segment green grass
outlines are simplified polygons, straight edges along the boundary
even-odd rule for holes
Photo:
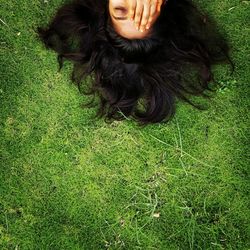
[[[249,105],[248,86],[250,73],[249,68],[249,39],[248,12],[250,5],[249,1],[230,0],[198,1],[202,8],[213,15],[229,39],[233,47],[232,56],[236,65],[236,72],[231,77],[226,67],[216,67],[216,77],[223,85],[214,98],[209,101],[209,109],[201,112],[179,102],[176,117],[168,124],[152,125],[142,128],[129,120],[107,124],[102,120],[92,120],[95,109],[81,109],[81,103],[86,100],[69,81],[71,66],[68,62],[65,69],[59,73],[55,54],[45,50],[36,38],[34,31],[35,27],[47,23],[62,0],[46,1],[0,1],[0,72],[1,76],[0,97],[0,249],[186,249],[249,249],[249,168],[247,144],[248,134],[247,122],[249,117],[248,111]]]

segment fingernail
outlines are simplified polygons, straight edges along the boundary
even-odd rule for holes
[[[149,29],[150,27],[151,26],[146,26],[146,29]]]
[[[139,26],[136,26],[136,29],[139,30]]]

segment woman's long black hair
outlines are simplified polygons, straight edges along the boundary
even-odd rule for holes
[[[211,67],[215,64],[224,62],[231,63],[228,54],[229,48],[225,40],[218,31],[214,23],[210,21],[208,17],[204,15],[188,0],[169,0],[162,8],[161,13],[153,27],[152,36],[142,39],[129,40],[117,34],[112,26],[108,11],[108,0],[77,0],[63,5],[57,12],[47,28],[38,28],[38,33],[47,48],[52,49],[58,53],[58,60],[61,68],[65,59],[73,62],[74,66],[71,80],[78,84],[80,91],[82,85],[87,84],[86,77],[90,75],[91,85],[83,93],[100,97],[98,114],[110,120],[114,119],[119,120],[132,115],[141,124],[155,123],[169,120],[175,112],[175,105],[177,97],[195,106],[190,100],[190,95],[198,95],[205,96],[206,90],[210,89],[208,84],[214,79]]]

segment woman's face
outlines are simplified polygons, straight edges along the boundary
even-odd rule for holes
[[[129,11],[128,0],[109,0],[109,12],[112,23],[114,28],[118,34],[126,38],[131,39],[140,39],[144,38],[150,34],[151,30],[151,28],[142,32],[141,31],[136,29],[134,22],[129,19]],[[151,23],[151,27],[156,20],[159,15],[159,12],[156,12]]]

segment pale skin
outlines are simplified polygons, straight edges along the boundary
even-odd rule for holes
[[[152,25],[153,25],[160,13],[161,8],[164,1],[162,0],[109,0],[109,13],[114,27],[117,33],[126,38],[131,39],[140,39],[145,37],[149,35],[151,30]]]

